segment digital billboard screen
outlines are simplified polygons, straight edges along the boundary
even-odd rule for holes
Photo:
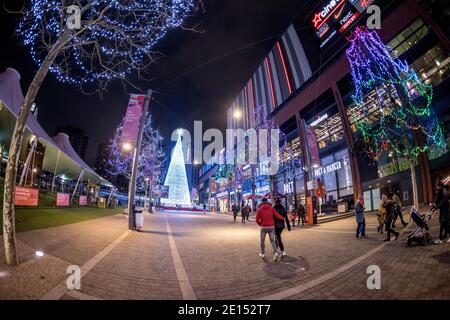
[[[332,39],[348,30],[359,17],[364,14],[368,6],[372,5],[376,0],[328,0],[322,2],[323,4],[316,9],[309,20],[316,37],[319,39],[321,48],[328,44]]]

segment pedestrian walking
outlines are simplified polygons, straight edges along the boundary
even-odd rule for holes
[[[367,238],[365,231],[365,222],[364,209],[365,211],[364,202],[364,197],[361,195],[359,195],[358,198],[355,208],[355,215],[357,223],[356,235],[356,239],[360,238]]]
[[[393,201],[394,196],[392,192],[387,195],[387,199],[384,206],[385,206],[386,212],[386,218],[385,227],[387,234],[387,238],[383,241],[390,241],[391,233],[395,235],[395,240],[397,240],[399,236],[399,233],[392,229],[392,225],[395,215],[395,208],[396,204],[394,200]]]
[[[291,229],[288,217],[286,210],[281,203],[280,199],[275,200],[275,204],[274,208],[280,215],[284,217],[284,219],[283,220],[275,219],[275,231],[277,243],[279,248],[281,252],[281,257],[287,256],[285,251],[284,246],[281,235],[285,227],[286,224],[288,231],[291,231]]]
[[[252,209],[251,208],[249,205],[246,205],[247,211],[246,209],[247,217],[246,215],[246,220],[249,221],[250,214]]]
[[[236,221],[236,219],[240,210],[240,209],[239,205],[235,204],[232,205],[232,210],[234,221],[235,223]]]
[[[293,205],[290,206],[289,215],[289,219],[291,222],[293,227],[295,226],[295,222],[297,219],[297,214],[296,210]]]
[[[245,224],[247,216],[247,206],[243,203],[242,202],[241,209],[241,223],[244,223]]]
[[[434,208],[435,210],[439,209],[439,220],[440,224],[439,239],[434,242],[438,244],[450,236],[450,212],[449,214],[450,206],[449,200],[450,198],[450,194],[449,187],[450,186],[446,185],[441,188],[443,190],[438,192],[441,194],[438,196],[439,202],[434,204]],[[446,241],[450,243],[450,238]]]
[[[387,197],[384,193],[381,198],[380,205],[379,209],[377,213],[377,217],[378,223],[377,232],[383,234],[383,231],[386,220],[386,211],[385,204],[387,200]]]
[[[395,224],[398,218],[400,217],[401,222],[404,227],[408,224],[404,220],[402,212],[402,202],[399,195],[400,195],[400,191],[398,189],[397,191],[394,195],[394,197],[393,199],[396,205],[395,208],[395,214],[394,219],[392,224],[392,228],[396,228]]]
[[[260,232],[260,243],[261,251],[258,255],[263,258],[265,257],[265,239],[267,235],[269,235],[269,239],[272,246],[274,252],[275,252],[273,260],[275,261],[281,256],[281,252],[277,245],[275,238],[275,223],[274,219],[284,220],[285,218],[282,216],[268,203],[266,198],[262,198],[262,202],[257,211],[256,218],[256,223],[261,227]]]
[[[303,227],[306,220],[306,212],[305,207],[301,204],[303,203],[299,203],[298,210],[297,209],[298,219],[298,226],[300,226],[300,219]]]

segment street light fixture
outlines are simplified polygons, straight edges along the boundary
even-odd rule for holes
[[[242,113],[241,110],[238,109],[234,111],[234,118],[236,119],[240,119],[242,117]]]
[[[125,151],[130,151],[132,149],[132,145],[129,143],[125,143],[122,145],[122,149]]]

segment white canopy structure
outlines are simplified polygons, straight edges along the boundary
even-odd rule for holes
[[[34,116],[29,116],[27,121],[25,137],[21,150],[21,159],[23,159],[26,151],[26,145],[34,135],[45,147],[45,153],[43,165],[43,170],[60,175],[65,175],[68,179],[77,180],[82,172],[85,179],[88,179],[98,184],[113,188],[113,184],[101,177],[82,160],[74,150],[69,141],[69,137],[65,134],[59,134],[52,139],[40,125]],[[0,74],[0,150],[8,149],[11,141],[12,134],[21,105],[24,99],[20,84],[20,75],[14,68],[9,68],[4,72]]]

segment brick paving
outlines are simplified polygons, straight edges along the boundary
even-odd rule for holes
[[[166,227],[166,216],[171,228],[174,241],[190,283],[198,299],[260,299],[276,294],[286,299],[450,299],[450,243],[425,247],[405,247],[406,232],[396,241],[383,244],[384,237],[376,233],[376,217],[371,214],[367,216],[367,227],[369,239],[354,239],[355,222],[353,217],[330,222],[313,227],[307,226],[284,232],[283,236],[288,256],[279,262],[273,262],[270,255],[264,260],[259,257],[259,228],[253,221],[243,225],[227,215],[173,212],[146,215],[145,232],[131,232],[83,277],[79,294],[65,294],[62,299],[92,298],[105,299],[181,299],[180,283],[176,273]],[[127,221],[124,216],[117,215],[70,225],[23,233],[19,235],[21,251],[26,257],[39,248],[48,254],[39,259],[33,258],[13,270],[0,263],[0,272],[6,268],[9,275],[0,278],[0,298],[37,299],[66,278],[65,269],[69,264],[84,264],[118,237],[127,229]],[[378,265],[381,270],[381,290],[367,290],[368,265]],[[437,236],[437,220],[432,220],[432,235]],[[271,252],[268,240],[266,246],[267,253]],[[33,278],[29,285],[24,285],[29,278]]]

